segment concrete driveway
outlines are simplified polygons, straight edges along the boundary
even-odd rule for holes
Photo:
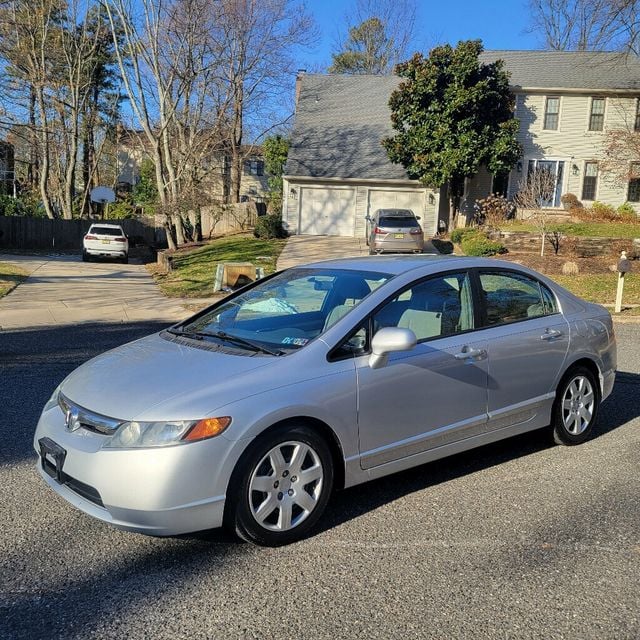
[[[0,329],[4,330],[20,328],[93,322],[123,322],[141,321],[175,322],[189,314],[181,305],[164,297],[143,265],[106,262],[83,263],[78,256],[32,256],[0,255],[0,260],[18,265],[30,274],[28,279],[7,296],[0,300]]]
[[[332,259],[368,255],[369,250],[364,238],[328,236],[293,235],[288,240],[277,262],[277,269],[283,269],[306,263]],[[439,253],[429,240],[425,240],[424,253]]]

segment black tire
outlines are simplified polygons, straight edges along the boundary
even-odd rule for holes
[[[128,264],[128,255],[125,255],[122,259],[121,257],[121,262],[124,264]]]
[[[576,366],[569,370],[562,379],[557,389],[556,396],[552,412],[551,432],[555,443],[565,445],[575,445],[583,443],[590,437],[597,419],[600,402],[600,390],[598,382],[592,372],[584,366]],[[590,418],[586,417],[590,414]]]
[[[82,256],[82,261],[85,262],[90,262],[90,258],[89,254],[85,251],[83,251]]]
[[[259,437],[251,444],[243,455],[232,475],[227,494],[224,525],[245,541],[264,546],[280,546],[294,542],[307,536],[322,516],[332,491],[334,478],[333,459],[329,447],[324,439],[312,429],[301,425],[282,428]],[[267,455],[282,446],[283,473],[278,473]],[[311,453],[304,454],[298,473],[293,458],[295,444],[306,446]],[[321,479],[302,485],[296,473],[315,474],[320,466]],[[306,512],[296,501],[304,498],[303,492],[307,494],[304,502],[313,502],[314,506]],[[253,488],[259,481],[268,482],[268,492]],[[286,522],[288,508],[291,527],[278,530],[282,519]],[[259,522],[254,513],[266,506],[263,511],[263,525]],[[287,462],[288,450],[292,454]],[[275,485],[271,489],[271,477]]]

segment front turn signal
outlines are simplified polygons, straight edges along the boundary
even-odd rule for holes
[[[220,417],[216,418],[207,418],[199,421],[183,436],[182,440],[186,442],[196,441],[214,437],[220,434],[228,428],[232,421],[231,417]]]

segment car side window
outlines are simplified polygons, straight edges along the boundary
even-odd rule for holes
[[[491,271],[481,272],[479,276],[486,314],[484,322],[485,326],[489,326],[519,321],[543,316],[558,312],[555,298],[548,288],[538,281],[523,274],[513,272]]]
[[[465,272],[437,276],[421,282],[402,292],[378,311],[373,318],[374,333],[385,327],[400,327],[412,329],[419,341],[448,336],[474,328],[473,303],[470,276]]]

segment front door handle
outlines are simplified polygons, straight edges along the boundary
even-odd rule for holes
[[[553,340],[562,336],[563,332],[558,330],[552,329],[546,329],[544,334],[541,336],[541,340],[547,340],[545,341]]]
[[[476,360],[480,360],[485,358],[487,354],[486,350],[482,349],[477,349],[471,348],[464,346],[461,352],[454,355],[457,360],[467,360],[471,361]]]

